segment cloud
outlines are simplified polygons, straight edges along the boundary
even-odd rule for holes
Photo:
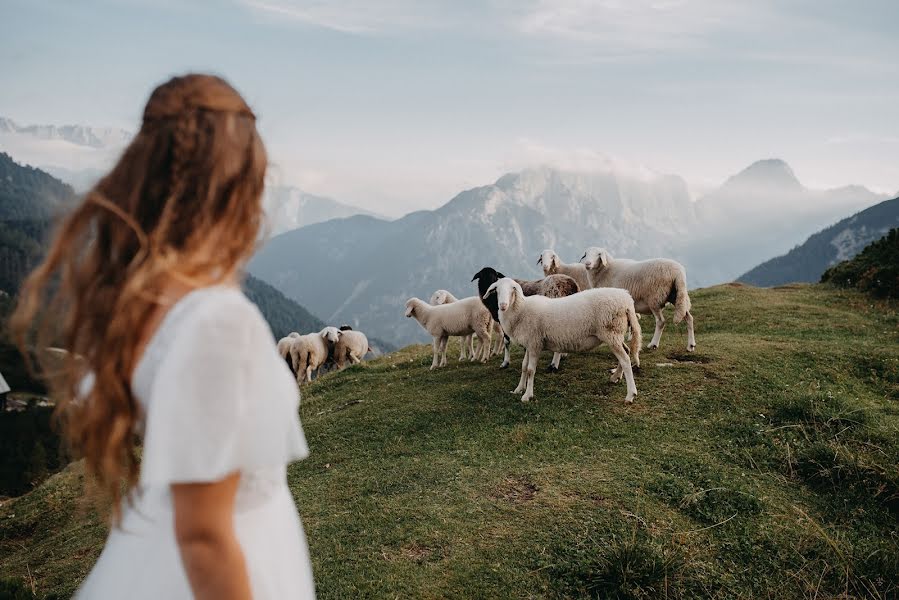
[[[285,19],[306,25],[349,34],[374,34],[393,30],[432,27],[441,22],[438,16],[441,6],[439,2],[417,2],[413,0],[343,0],[339,1],[317,0],[238,0],[238,2],[261,16],[281,20]]]
[[[616,53],[645,52],[676,48],[686,49],[704,47],[703,37],[708,33],[741,23],[753,13],[761,13],[758,3],[750,10],[747,4],[707,0],[535,0],[521,8],[512,10],[511,26],[522,34],[592,47]]]
[[[551,146],[529,138],[522,137],[517,140],[516,146],[511,155],[506,158],[504,169],[513,171],[536,166],[549,166],[560,170],[587,173],[615,173],[646,181],[652,180],[660,176],[660,173],[644,165],[634,163],[604,154],[594,149],[585,147],[569,148],[560,148]]]
[[[861,133],[842,135],[829,137],[824,141],[827,145],[890,145],[899,144],[899,136]]]

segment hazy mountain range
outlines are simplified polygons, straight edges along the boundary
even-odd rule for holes
[[[804,188],[785,161],[770,159],[754,163],[699,199],[693,197],[686,182],[677,175],[657,173],[645,168],[625,168],[611,161],[586,173],[538,167],[504,175],[492,184],[463,191],[437,210],[417,211],[393,222],[366,214],[362,209],[288,187],[271,187],[264,200],[272,239],[251,264],[252,272],[285,292],[327,322],[349,322],[395,344],[425,339],[417,325],[401,318],[401,305],[410,295],[427,296],[435,289],[446,287],[457,295],[474,293],[469,277],[485,264],[525,278],[541,274],[534,263],[541,249],[552,247],[568,262],[577,261],[587,246],[602,245],[618,256],[636,258],[669,256],[685,263],[691,288],[732,280],[763,262],[784,253],[824,227],[887,198],[854,185],[829,191]],[[25,162],[43,166],[68,181],[106,169],[130,137],[124,131],[78,127],[20,126],[5,118],[0,123],[0,149],[8,149]]]
[[[822,226],[877,202],[881,197],[860,187],[818,192],[802,187],[783,160],[765,160],[753,165],[694,203],[684,180],[676,176],[626,171],[575,173],[543,167],[507,174],[492,184],[465,191],[437,210],[415,212],[393,222],[367,217],[341,219],[298,229],[273,238],[253,259],[249,269],[329,321],[355,322],[396,345],[428,339],[417,324],[402,318],[402,305],[409,296],[427,297],[437,288],[447,288],[458,296],[474,294],[471,275],[486,264],[518,277],[540,277],[535,262],[542,248],[555,248],[566,262],[576,262],[587,245],[605,246],[613,255],[640,258],[668,255],[685,262],[691,287],[732,280],[751,267],[791,247]]]
[[[882,238],[891,228],[899,227],[899,197],[880,203],[851,216],[809,237],[805,242],[782,255],[762,263],[741,276],[738,281],[760,286],[771,286],[794,282],[818,282],[825,270],[838,263],[852,258],[872,242]]]

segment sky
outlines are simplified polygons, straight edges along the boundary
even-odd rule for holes
[[[761,158],[786,159],[804,185],[821,189],[857,183],[886,194],[899,191],[899,5],[895,0],[482,0],[352,0],[342,1],[266,0],[201,1],[149,0],[0,0],[4,24],[0,46],[0,114],[23,124],[80,124],[138,129],[142,107],[153,87],[174,74],[204,70],[225,76],[243,93],[254,109],[272,160],[271,180],[392,216],[441,205],[464,189],[490,183],[504,173],[540,164],[587,171],[612,162],[684,176],[698,195]]]

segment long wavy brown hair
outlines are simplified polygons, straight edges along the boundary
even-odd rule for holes
[[[22,348],[33,348],[57,405],[56,415],[72,452],[84,458],[88,471],[111,500],[116,520],[122,498],[128,498],[138,479],[139,465],[137,450],[141,410],[129,383],[151,318],[167,300],[163,296],[164,286],[174,278],[192,288],[232,280],[253,252],[262,220],[261,202],[267,158],[250,106],[225,80],[215,76],[192,74],[174,78],[154,89],[145,107],[141,128],[116,165],[60,223],[46,257],[25,282],[9,326]],[[93,374],[94,384],[87,392],[80,384],[86,374]],[[41,351],[53,346],[61,347],[66,353]]]

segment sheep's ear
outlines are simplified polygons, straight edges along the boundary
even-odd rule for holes
[[[604,267],[608,265],[608,257],[607,252],[604,250],[599,253],[599,259],[601,263]]]
[[[543,263],[543,259],[542,254],[541,254],[536,264],[540,265],[541,264]]]
[[[583,262],[586,257],[587,253],[585,252],[583,256],[581,257],[580,262]]]
[[[498,282],[494,282],[494,283],[490,285],[483,297],[485,299],[486,299],[492,294],[496,292],[496,287]]]

